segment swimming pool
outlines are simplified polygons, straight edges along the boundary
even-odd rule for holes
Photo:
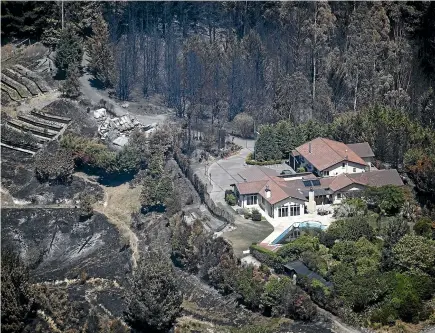
[[[328,227],[324,225],[323,226],[321,222],[315,221],[303,221],[305,222],[301,222],[297,225],[296,225],[297,223],[296,222],[293,226],[295,227],[304,228],[319,228],[323,230],[324,230]]]
[[[305,229],[309,228],[325,230],[327,227],[320,222],[312,220],[313,221],[306,221],[295,223],[278,236],[275,240],[270,243],[274,245],[277,244],[281,241],[293,230],[297,228],[301,229]]]

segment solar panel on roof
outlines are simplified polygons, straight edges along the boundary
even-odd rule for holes
[[[311,182],[310,180],[304,180],[303,183],[305,187],[310,187],[311,185],[312,187]]]
[[[319,180],[315,179],[317,180],[312,180],[312,185],[315,186],[320,186],[321,185]]]

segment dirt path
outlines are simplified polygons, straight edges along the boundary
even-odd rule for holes
[[[130,188],[129,184],[124,184],[112,187],[105,186],[100,184],[86,174],[78,172],[75,175],[90,183],[99,185],[102,189],[104,194],[104,198],[103,202],[97,202],[94,206],[94,210],[104,215],[108,218],[109,222],[116,226],[120,234],[122,242],[129,245],[132,251],[132,264],[135,269],[137,266],[137,262],[139,259],[138,238],[131,228],[131,214],[140,210],[140,203],[139,199],[140,195],[140,187]]]
[[[164,123],[167,118],[167,114],[156,114],[152,115],[142,114],[137,113],[132,110],[125,109],[120,106],[117,101],[105,95],[102,91],[97,88],[92,86],[91,83],[94,78],[94,76],[87,71],[87,67],[89,62],[85,52],[82,62],[82,66],[86,71],[84,75],[79,78],[81,86],[81,90],[82,94],[92,101],[93,103],[98,104],[101,99],[103,99],[114,105],[114,113],[119,117],[129,113],[134,115],[135,118],[144,125],[148,125],[154,123]]]
[[[334,332],[343,333],[361,333],[362,331],[358,329],[351,327],[346,324],[343,323],[339,318],[327,311],[323,309],[318,306],[315,307],[317,307],[317,311],[323,316],[331,320],[333,327]]]

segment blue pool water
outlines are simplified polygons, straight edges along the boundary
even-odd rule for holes
[[[299,223],[299,228],[319,228],[323,230],[326,229],[326,226],[321,224],[320,222],[316,221],[306,221]],[[295,226],[296,228],[296,225]]]
[[[326,226],[321,224],[320,222],[316,221],[303,221],[305,222],[295,223],[278,236],[271,244],[277,244],[285,238],[289,233],[291,231],[296,228],[302,229],[309,228],[319,228],[323,230],[324,230],[328,227]]]

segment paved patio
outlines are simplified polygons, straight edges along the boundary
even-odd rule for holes
[[[277,221],[276,219],[272,219],[268,216],[264,215],[269,222],[274,227],[274,231],[265,238],[260,244],[267,244],[269,245],[276,239],[286,230],[292,226],[296,223],[304,222],[309,221],[313,221],[320,222],[324,226],[329,227],[330,224],[336,219],[332,217],[332,214],[328,215],[309,214],[305,214],[300,216],[293,216],[283,221]]]

